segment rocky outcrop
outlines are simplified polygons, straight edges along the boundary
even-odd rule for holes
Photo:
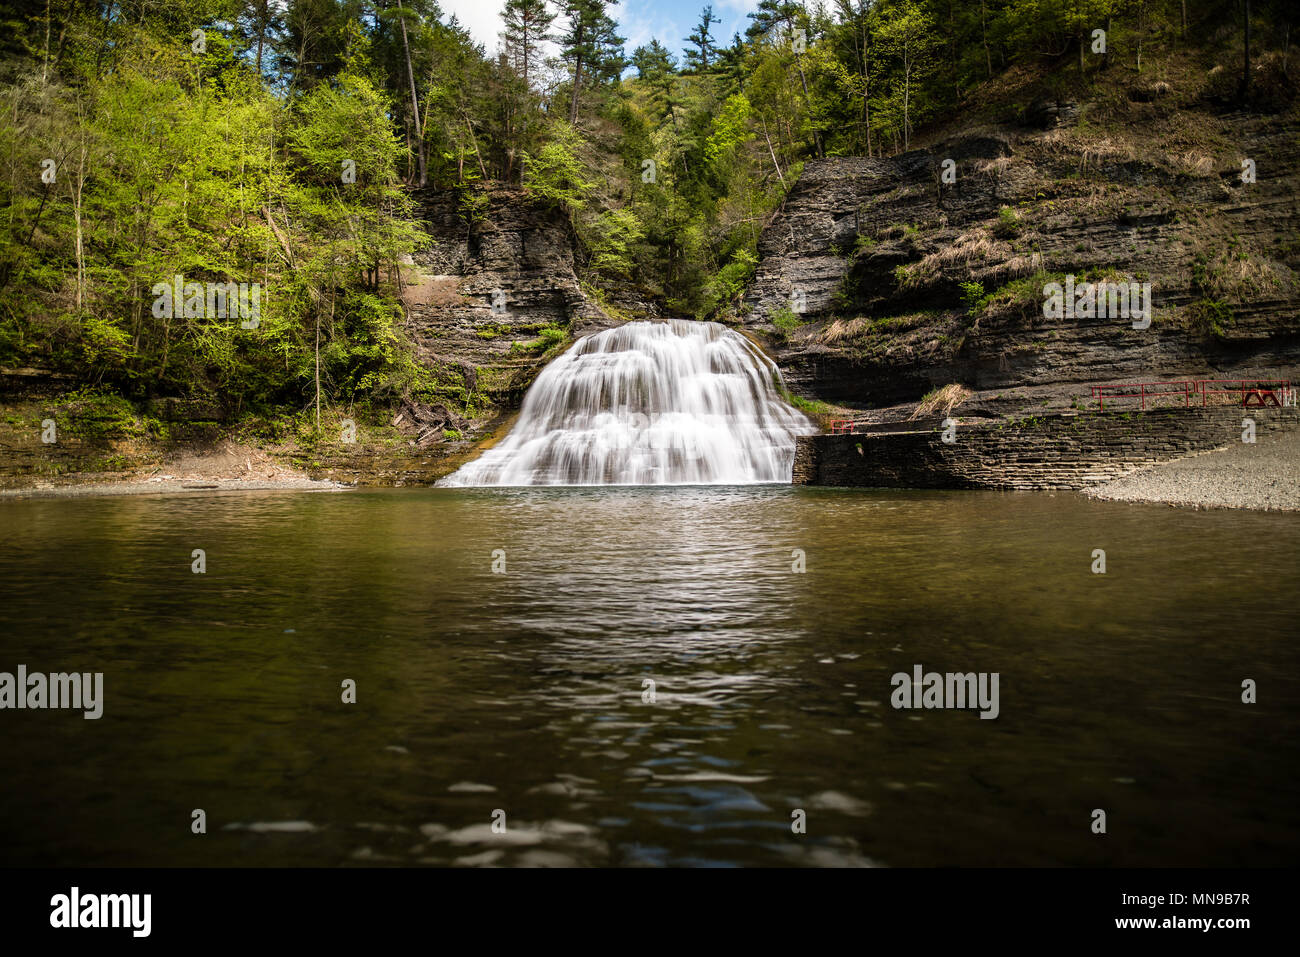
[[[419,357],[450,385],[449,397],[466,418],[482,418],[484,411],[514,408],[543,363],[568,336],[602,328],[614,321],[583,291],[575,271],[575,239],[567,219],[560,213],[535,205],[523,190],[508,188],[477,189],[466,191],[429,191],[418,196],[420,218],[434,243],[416,255],[404,273],[403,302],[407,329],[417,346]]]
[[[909,431],[882,432],[866,435],[838,434],[804,436],[797,439],[794,484],[867,487],[993,489],[1081,489],[1107,482],[1145,467],[1196,452],[1242,444],[1244,418],[1253,423],[1253,442],[1264,446],[1300,428],[1300,415],[1295,408],[1251,409],[1212,407],[1051,414],[1000,422],[960,422],[944,437],[943,422]],[[1293,476],[1283,473],[1274,480],[1294,485]]]
[[[794,393],[861,408],[916,401],[933,388],[958,382],[983,397],[1026,388],[1035,406],[1068,407],[1094,383],[1150,379],[1274,376],[1296,378],[1300,371],[1300,244],[1296,237],[1300,192],[1292,173],[1300,159],[1300,123],[1294,113],[1276,116],[1215,115],[1140,97],[1121,106],[1124,135],[1101,135],[1085,123],[1091,106],[1055,110],[1041,129],[1009,126],[965,133],[895,157],[812,159],[759,242],[760,266],[741,313],[746,327],[765,334]],[[1136,330],[1127,318],[1045,318],[1043,284],[1068,274],[1080,281],[1150,282],[1154,309],[1150,328]],[[1242,158],[1253,158],[1257,182],[1242,183]],[[1183,132],[1189,122],[1199,125],[1196,139]]]

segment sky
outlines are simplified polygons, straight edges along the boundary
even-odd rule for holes
[[[622,0],[610,11],[627,41],[625,48],[629,57],[636,48],[656,38],[681,59],[686,37],[693,31],[703,7],[710,0]],[[448,15],[455,14],[461,24],[469,29],[475,41],[483,44],[490,55],[496,48],[501,27],[500,11],[505,0],[439,0],[439,5]],[[714,16],[722,20],[721,24],[714,24],[712,31],[725,45],[736,31],[742,34],[750,22],[745,15],[757,8],[758,0],[712,0]]]

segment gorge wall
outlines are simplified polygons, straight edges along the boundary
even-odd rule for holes
[[[939,133],[922,148],[889,158],[846,157],[810,160],[760,241],[758,273],[741,309],[743,325],[766,336],[793,392],[845,406],[868,407],[916,402],[931,389],[956,382],[977,393],[963,412],[994,416],[1035,408],[1066,408],[1089,397],[1088,384],[1179,377],[1295,376],[1300,370],[1300,236],[1300,195],[1294,175],[1300,155],[1300,123],[1294,110],[1268,117],[1229,113],[1200,100],[1181,100],[1164,85],[1134,78],[1125,96],[1092,105],[1037,103],[1014,123],[963,126],[956,134]],[[1043,318],[1043,283],[1070,273],[1080,281],[1150,281],[1154,306],[1151,327],[1138,331],[1125,319]],[[1242,183],[1242,159],[1254,159],[1256,183]],[[942,163],[953,159],[956,182],[941,182]]]
[[[418,356],[460,395],[457,422],[463,425],[484,413],[515,408],[542,365],[570,335],[599,330],[613,321],[583,290],[575,273],[575,238],[564,214],[537,207],[520,189],[499,188],[458,191],[426,191],[418,196],[420,221],[434,241],[408,264],[402,296],[407,330],[417,346]]]
[[[1300,429],[1300,413],[1294,408],[1209,408],[1161,408],[1144,411],[1060,412],[1022,419],[962,424],[950,435],[953,441],[944,442],[941,422],[918,423],[914,430],[861,435],[829,434],[800,437],[797,441],[793,482],[807,485],[896,488],[1035,489],[1082,489],[1122,476],[1138,469],[1192,453],[1227,447],[1242,441],[1243,418],[1255,423],[1255,442],[1262,445],[1273,441],[1278,434]],[[1281,481],[1294,483],[1293,474],[1280,477]]]

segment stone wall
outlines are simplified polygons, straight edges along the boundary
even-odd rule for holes
[[[1294,430],[1300,423],[1300,408],[1243,409],[1236,406],[1198,409],[1166,408],[1152,410],[1061,413],[1004,423],[957,423],[953,444],[942,442],[940,425],[908,432],[855,435],[813,435],[798,439],[793,484],[858,487],[1028,489],[1077,489],[1107,481],[1135,470],[1193,452],[1223,447],[1242,440],[1243,418],[1255,421],[1257,443],[1265,443],[1280,430]]]

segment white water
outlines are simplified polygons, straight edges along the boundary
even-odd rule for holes
[[[503,441],[437,484],[449,486],[744,484],[791,482],[796,435],[816,431],[808,419],[784,401],[779,390],[780,376],[776,366],[743,336],[715,323],[674,320],[667,322],[634,322],[584,338],[545,368],[527,392],[518,421]]]

